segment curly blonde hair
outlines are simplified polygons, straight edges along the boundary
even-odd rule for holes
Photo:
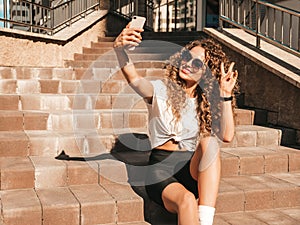
[[[166,75],[164,82],[167,87],[168,100],[167,101],[168,107],[171,107],[176,122],[180,119],[182,110],[186,105],[187,99],[187,95],[184,90],[186,87],[186,81],[179,76],[179,69],[181,65],[183,51],[190,50],[199,45],[205,49],[205,61],[206,69],[199,82],[194,93],[197,104],[196,109],[198,117],[199,131],[199,135],[203,137],[218,133],[220,130],[220,118],[221,114],[220,109],[220,101],[219,84],[221,76],[220,66],[222,61],[224,63],[225,71],[229,68],[230,62],[228,58],[222,49],[221,45],[212,39],[204,39],[202,40],[196,40],[189,43],[179,52],[171,56],[165,66],[166,70]],[[236,92],[238,88],[237,83],[233,91]],[[235,107],[235,97],[232,103],[232,107]]]

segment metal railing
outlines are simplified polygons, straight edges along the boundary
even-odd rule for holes
[[[153,25],[153,7],[154,1],[148,0],[144,1],[132,0],[114,0],[110,2],[110,11],[118,14],[123,17],[127,18],[129,20],[133,17],[131,16],[137,15],[146,17],[146,21],[145,26],[151,29],[152,29]]]
[[[115,0],[111,2],[111,11],[115,12],[123,16],[130,18],[134,15],[138,15],[143,16],[147,18],[146,26],[147,26],[155,31],[166,32],[188,30],[192,31],[196,29],[196,20],[197,16],[196,9],[196,0],[159,0],[155,1],[147,0],[143,1],[133,0]]]
[[[240,28],[252,34],[256,37],[256,47],[260,48],[260,43],[261,39],[298,56],[300,56],[300,12],[277,5],[261,0],[220,0],[220,13],[219,17],[220,21],[220,27],[222,28],[227,25]]]
[[[49,0],[48,4],[36,3],[41,1],[35,1],[35,2],[24,0],[0,0],[0,6],[2,5],[2,8],[0,7],[0,27],[22,30],[37,33],[41,33],[45,34],[52,35],[64,28],[69,26],[76,21],[84,17],[88,14],[98,9],[100,4],[100,0],[65,0],[57,5],[52,7]]]

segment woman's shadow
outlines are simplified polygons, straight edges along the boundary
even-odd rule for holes
[[[151,151],[151,147],[149,139],[146,134],[138,133],[126,133],[120,135],[116,138],[115,143],[110,153],[106,153],[95,156],[89,157],[74,157],[67,155],[63,150],[58,156],[54,157],[59,160],[76,161],[97,161],[101,160],[110,159],[119,161],[123,162],[126,166],[127,174],[128,178],[128,182],[136,193],[143,198],[144,202],[144,214],[145,220],[154,225],[159,225],[163,224],[166,225],[177,224],[177,219],[176,215],[169,213],[159,205],[154,202],[150,200],[146,192],[145,185],[145,179],[147,175],[147,167]]]

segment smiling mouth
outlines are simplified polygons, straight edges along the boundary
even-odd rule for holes
[[[190,75],[191,73],[191,71],[187,68],[183,68],[182,67],[181,72],[187,75]]]

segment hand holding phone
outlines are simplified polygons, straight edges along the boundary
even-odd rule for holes
[[[133,16],[131,21],[130,24],[129,28],[138,28],[142,29],[145,23],[146,19],[145,17],[137,16]],[[130,50],[134,50],[135,48],[135,46],[131,46],[127,49]]]

